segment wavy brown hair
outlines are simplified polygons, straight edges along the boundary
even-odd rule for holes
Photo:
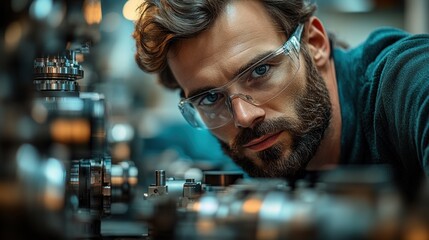
[[[136,42],[136,49],[135,59],[138,65],[143,71],[153,73],[158,73],[161,84],[168,88],[173,89],[180,88],[167,63],[167,54],[171,45],[176,41],[181,39],[194,37],[211,26],[216,19],[224,10],[226,4],[232,1],[244,1],[242,0],[145,0],[139,8],[141,16],[136,22],[135,29],[133,35]],[[304,0],[260,0],[263,4],[270,15],[274,23],[288,36],[297,24],[306,22],[312,16],[316,10],[316,6]]]

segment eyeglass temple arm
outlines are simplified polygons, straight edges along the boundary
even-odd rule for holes
[[[300,46],[300,42],[302,33],[304,26],[304,24],[300,23],[297,27],[289,41],[287,41],[285,45],[283,47],[283,52],[288,53],[290,53],[291,48],[293,48],[297,51],[294,52],[297,54],[299,54]]]

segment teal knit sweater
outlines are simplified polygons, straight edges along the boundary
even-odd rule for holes
[[[355,48],[348,50],[335,49],[333,54],[336,70],[342,117],[341,160],[342,164],[359,164],[378,163],[391,165],[397,174],[399,182],[403,187],[417,184],[429,174],[429,34],[411,35],[398,29],[388,28],[383,28],[372,33],[365,42]]]

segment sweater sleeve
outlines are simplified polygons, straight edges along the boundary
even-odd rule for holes
[[[404,169],[410,174],[417,174],[422,171],[429,177],[429,35],[416,35],[405,38],[395,44],[386,54],[384,60],[380,63],[378,71],[376,71],[380,78],[376,108],[375,112],[378,116],[376,121],[383,122],[384,129],[375,130],[381,132],[385,136],[383,141],[392,147],[388,150],[398,156]]]

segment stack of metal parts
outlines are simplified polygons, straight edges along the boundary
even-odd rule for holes
[[[8,20],[1,24],[2,41],[0,52],[3,57],[0,63],[1,71],[0,104],[0,189],[0,239],[61,239],[92,238],[101,237],[100,227],[102,218],[110,214],[111,194],[111,158],[107,151],[106,136],[106,109],[103,95],[96,93],[80,92],[78,81],[84,77],[83,68],[76,58],[77,54],[88,53],[88,46],[72,49],[68,47],[84,39],[91,40],[91,36],[85,35],[89,31],[82,31],[86,25],[83,18],[76,21],[67,18],[81,11],[82,1],[7,1],[3,8]],[[41,5],[54,17],[64,17],[56,20],[62,25],[55,25],[51,18],[38,18]],[[47,3],[53,4],[52,8],[46,8]]]
[[[103,96],[97,93],[79,93],[79,86],[76,81],[83,77],[83,68],[76,62],[74,49],[63,54],[59,54],[54,57],[38,58],[34,61],[34,82],[36,91],[33,98],[28,101],[28,106],[23,105],[3,108],[6,123],[2,129],[2,176],[6,180],[2,181],[1,195],[5,196],[0,206],[6,208],[6,215],[2,210],[2,223],[14,225],[1,232],[7,238],[26,239],[30,237],[45,238],[88,238],[101,236],[100,228],[101,218],[110,214],[111,192],[111,159],[107,152],[105,120],[106,116]],[[29,224],[28,231],[21,232],[15,227]]]
[[[68,50],[63,54],[36,59],[34,63],[34,83],[36,91],[35,103],[47,111],[46,117],[52,129],[53,142],[66,145],[69,150],[69,159],[67,175],[67,189],[65,203],[70,207],[72,216],[73,230],[67,236],[84,237],[100,236],[101,218],[110,214],[111,194],[111,158],[107,152],[106,131],[106,110],[103,95],[96,93],[80,92],[77,80],[83,78],[84,72],[82,67],[76,60],[76,54],[89,52],[88,47],[84,46],[80,49]]]

